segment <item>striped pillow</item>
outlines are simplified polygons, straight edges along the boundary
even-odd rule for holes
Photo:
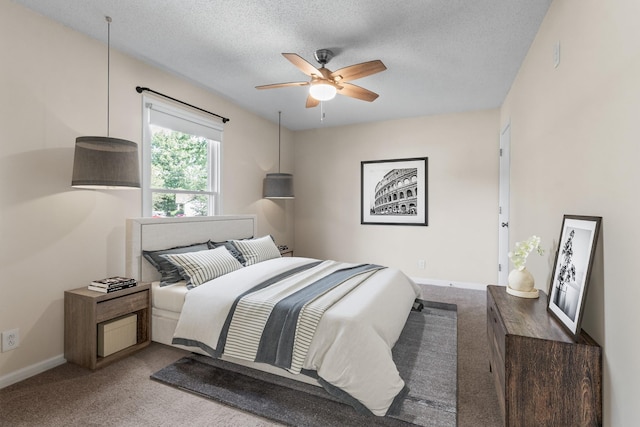
[[[187,277],[187,288],[190,289],[211,280],[241,268],[242,266],[228,251],[225,247],[220,247],[215,249],[179,254],[167,254],[163,256],[178,267]]]
[[[165,257],[162,255],[201,251],[210,249],[207,242],[186,246],[175,247],[173,248],[154,251],[143,251],[143,255],[158,271],[161,275],[160,287],[170,285],[186,279],[181,276],[181,273],[176,265],[171,262]]]
[[[281,257],[280,252],[276,246],[271,236],[267,235],[259,238],[247,240],[232,240],[232,242],[241,253],[245,260],[245,266],[247,266],[271,259]]]

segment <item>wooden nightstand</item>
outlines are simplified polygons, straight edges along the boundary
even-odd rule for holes
[[[290,248],[286,245],[279,245],[278,248],[280,252],[280,255],[284,257],[286,256],[291,257],[293,257],[293,249]]]
[[[149,283],[141,283],[134,287],[110,293],[102,293],[90,290],[86,287],[65,291],[64,298],[64,357],[68,361],[90,369],[99,368],[127,356],[136,351],[149,345],[151,336],[150,310],[151,304],[151,291]],[[98,357],[98,324],[120,317],[128,314],[137,314],[137,321],[136,344],[105,357]]]

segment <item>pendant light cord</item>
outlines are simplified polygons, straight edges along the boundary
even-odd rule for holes
[[[281,111],[279,111],[279,116],[278,127],[279,131],[278,135],[279,153],[278,173],[280,173],[281,159]]]
[[[105,16],[106,21],[108,25],[107,61],[107,138],[110,134],[110,27],[112,20],[110,16]]]

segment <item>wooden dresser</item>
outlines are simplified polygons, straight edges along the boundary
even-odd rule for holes
[[[494,378],[505,426],[523,427],[528,426],[602,426],[602,356],[601,347],[583,331],[577,343],[547,311],[547,295],[541,291],[539,299],[526,299],[508,295],[504,286],[487,286],[487,329],[489,345],[490,367]]]

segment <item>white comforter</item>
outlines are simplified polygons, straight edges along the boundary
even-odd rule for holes
[[[372,275],[368,280],[326,311],[319,323],[303,364],[304,369],[316,371],[320,378],[347,393],[368,408],[373,414],[381,416],[386,414],[395,397],[404,388],[404,382],[400,377],[392,358],[391,351],[403,328],[415,298],[420,296],[420,288],[397,269],[385,268]],[[284,257],[263,262],[243,268],[188,291],[174,337],[204,344],[212,349],[216,348],[219,336],[229,311],[238,295],[260,283],[266,278],[300,265],[314,261],[307,258]]]

